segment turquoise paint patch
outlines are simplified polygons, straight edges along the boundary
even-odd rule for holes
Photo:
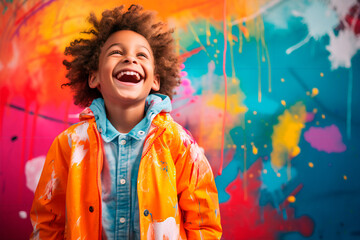
[[[285,166],[276,171],[274,169],[270,161],[264,161],[263,164],[263,169],[266,171],[263,171],[261,175],[262,183],[262,189],[266,189],[269,192],[274,194],[277,191],[281,191],[283,185],[287,184],[288,183],[287,166]],[[290,171],[291,177],[290,179],[296,178],[297,174],[297,170],[293,168],[292,167]],[[280,174],[279,176],[276,174]]]
[[[252,111],[255,111],[262,114],[274,114],[278,109],[281,105],[273,100],[265,96],[262,96],[262,100],[259,104],[258,97],[259,96],[248,96],[244,101],[245,105]]]
[[[286,211],[286,209],[283,209],[282,211],[282,215],[284,220],[287,220],[288,218]]]
[[[223,203],[229,200],[230,196],[227,192],[226,194],[225,188],[238,177],[239,171],[240,169],[239,162],[236,158],[229,163],[225,169],[223,169],[222,175],[220,175],[215,178],[215,182],[217,187],[219,200],[219,203]]]
[[[289,180],[287,173],[287,166],[284,167],[276,171],[274,169],[272,166],[270,161],[265,161],[263,164],[263,170],[261,176],[262,184],[261,188],[263,193],[261,194],[267,193],[268,197],[270,197],[270,199],[268,198],[272,203],[275,208],[279,211],[279,207],[280,203],[284,200],[285,196],[282,190],[284,185],[288,184]],[[297,177],[297,171],[293,168],[290,169],[291,176],[290,180]],[[261,203],[261,198],[260,201]]]

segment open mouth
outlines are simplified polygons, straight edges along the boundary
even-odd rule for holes
[[[138,72],[129,70],[124,70],[117,73],[115,76],[116,79],[122,82],[131,83],[137,83],[143,79],[143,78]]]

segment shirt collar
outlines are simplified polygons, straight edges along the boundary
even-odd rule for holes
[[[131,137],[137,140],[140,140],[145,138],[147,134],[150,127],[152,121],[157,114],[161,112],[171,112],[171,102],[168,96],[159,94],[151,94],[146,98],[145,111],[146,113],[144,118],[128,133],[126,134],[119,133],[107,118],[106,115],[104,100],[101,98],[94,99],[90,107],[90,108],[94,114],[97,126],[100,133],[102,137],[105,142],[110,142],[120,135],[125,136]]]

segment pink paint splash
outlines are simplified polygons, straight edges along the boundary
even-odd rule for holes
[[[312,122],[314,120],[315,116],[315,114],[311,112],[307,112],[306,115],[305,123],[306,122]]]
[[[346,150],[346,146],[343,142],[342,140],[342,136],[337,126],[333,124],[333,125],[326,127],[322,128],[318,127],[312,127],[307,131],[304,133],[304,137],[307,142],[309,142],[312,147],[320,151],[323,151],[329,153],[338,153],[343,152]]]
[[[279,239],[279,234],[290,232],[297,232],[306,237],[311,236],[314,230],[314,222],[310,217],[306,216],[296,217],[294,209],[286,199],[279,207],[280,211],[269,204],[265,206],[259,206],[259,202],[261,183],[260,178],[262,167],[262,162],[259,158],[245,174],[247,174],[246,187],[242,178],[238,177],[225,189],[231,196],[228,202],[220,204],[220,208],[223,231],[223,240],[238,240],[259,239],[274,240]],[[303,186],[299,185],[291,194],[293,196],[297,194]]]

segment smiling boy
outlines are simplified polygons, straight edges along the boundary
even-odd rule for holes
[[[143,11],[140,6],[133,5],[127,10],[121,7],[103,12],[101,21],[91,14],[89,21],[93,24],[93,29],[87,32],[93,38],[76,40],[66,49],[65,53],[72,56],[72,61],[63,61],[68,71],[68,84],[75,92],[75,104],[87,107],[80,115],[80,123],[73,125],[58,136],[54,141],[48,153],[40,180],[35,195],[31,213],[33,228],[32,239],[206,239],[220,239],[221,231],[218,197],[211,168],[203,153],[189,133],[174,121],[169,114],[174,89],[179,83],[179,62],[174,50],[174,43],[171,33],[162,22],[157,22],[153,12]]]

